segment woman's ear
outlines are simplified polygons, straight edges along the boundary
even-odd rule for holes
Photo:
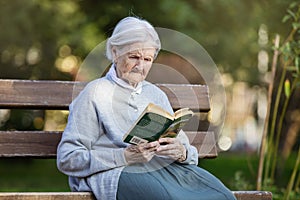
[[[118,56],[116,47],[112,47],[112,54],[113,62],[116,63],[117,63],[117,60]]]

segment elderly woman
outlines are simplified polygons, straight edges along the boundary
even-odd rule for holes
[[[170,112],[173,112],[167,97],[159,88],[145,80],[150,68],[160,49],[160,40],[155,30],[147,21],[132,17],[127,17],[120,21],[115,28],[112,35],[107,41],[107,56],[113,63],[105,77],[90,82],[70,106],[70,113],[67,126],[63,134],[57,153],[57,165],[60,171],[69,176],[69,183],[72,191],[91,191],[97,199],[131,199],[162,199],[185,199],[226,200],[235,199],[232,193],[215,177],[197,166],[198,156],[196,148],[190,145],[184,131],[180,132],[177,138],[162,138],[157,141],[138,145],[130,145],[121,141],[124,135],[149,103],[157,104]]]

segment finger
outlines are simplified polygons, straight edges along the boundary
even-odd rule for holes
[[[156,148],[160,146],[160,143],[158,141],[154,141],[154,142],[147,143],[145,146],[145,148]]]
[[[136,147],[138,150],[138,152],[144,152],[147,148],[148,150],[149,143],[144,143],[136,145]]]
[[[167,145],[162,145],[158,148],[155,150],[158,152],[165,152],[173,150],[176,150],[176,146],[175,146],[172,144],[165,144]]]
[[[144,149],[144,151],[150,152],[154,152],[157,151],[158,146],[157,148],[156,146],[154,147]]]
[[[167,138],[161,138],[157,141],[161,144],[164,143],[171,144],[169,143],[173,143],[177,140],[174,138],[169,138],[165,137]]]
[[[136,145],[133,145],[129,146],[125,149],[131,152],[139,152],[139,150],[137,146]]]
[[[157,155],[168,156],[170,158],[175,160],[178,159],[178,152],[175,150],[168,150],[164,151],[158,152],[156,153]]]
[[[156,151],[156,149],[160,146],[158,142],[155,143],[142,145],[137,146],[138,152],[147,152],[147,151],[151,152]]]
[[[182,155],[182,154],[185,149],[182,145],[174,144],[170,144],[166,145],[163,145],[158,148],[156,152],[159,155],[166,155],[171,157],[176,158],[181,155]]]
[[[141,153],[141,158],[142,162],[147,162],[151,160],[155,154],[154,151],[149,152],[151,151],[146,151]]]

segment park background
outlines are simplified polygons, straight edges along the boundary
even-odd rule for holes
[[[286,61],[290,60],[289,67],[284,78],[286,89],[279,93],[283,100],[279,102],[278,113],[283,113],[284,99],[288,97],[289,103],[286,109],[280,133],[275,132],[274,141],[279,138],[276,154],[270,155],[269,160],[278,156],[274,176],[265,176],[263,189],[272,191],[275,199],[282,199],[290,182],[291,175],[295,170],[297,175],[293,182],[293,186],[289,194],[291,199],[299,198],[299,166],[295,163],[299,155],[300,110],[299,71],[299,44],[300,10],[299,3],[289,0],[211,0],[173,0],[131,1],[63,0],[59,1],[55,0],[0,0],[0,79],[56,80],[76,80],[81,64],[90,51],[109,36],[117,22],[122,18],[130,15],[145,18],[154,26],[176,30],[194,39],[206,50],[215,63],[220,73],[226,93],[226,115],[222,135],[223,140],[219,144],[221,151],[217,159],[201,160],[199,165],[216,175],[232,190],[255,190],[259,162],[261,141],[268,111],[268,87],[270,82],[274,81],[274,86],[272,106],[273,110],[277,93],[282,84],[281,79]],[[67,177],[58,172],[54,160],[42,160],[34,159],[27,161],[20,159],[0,159],[0,191],[68,191]],[[0,130],[29,130],[50,129],[63,130],[69,114],[65,111],[28,111],[0,110]],[[278,61],[276,77],[272,78],[272,64],[274,52],[279,49],[280,53]],[[297,82],[289,95],[283,93],[289,89],[288,82]],[[279,37],[280,48],[274,48],[275,37]],[[170,63],[180,63],[180,61],[172,59]],[[219,113],[211,113],[214,120]],[[275,115],[271,111],[270,116]]]

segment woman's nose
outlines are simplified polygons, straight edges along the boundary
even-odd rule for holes
[[[143,64],[140,62],[136,64],[134,68],[139,71],[142,71],[143,69]]]
[[[141,66],[139,67],[143,67],[145,63],[144,59],[142,58],[138,58],[140,59],[137,59],[136,65]]]

